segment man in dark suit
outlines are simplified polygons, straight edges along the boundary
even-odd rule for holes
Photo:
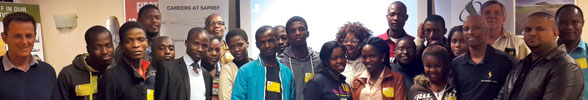
[[[212,78],[210,74],[200,66],[199,62],[208,50],[208,46],[210,41],[209,35],[204,29],[199,27],[195,27],[190,30],[188,34],[187,40],[185,41],[186,49],[188,56],[184,56],[181,58],[169,61],[162,62],[158,68],[158,75],[156,79],[155,88],[155,96],[156,100],[210,100],[212,93]]]

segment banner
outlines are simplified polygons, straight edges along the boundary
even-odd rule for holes
[[[34,17],[37,23],[36,24],[36,39],[32,52],[31,51],[32,56],[39,60],[44,61],[44,57],[42,39],[41,23],[40,16],[40,10],[38,5],[22,4],[14,3],[10,3],[0,2],[0,20],[3,20],[4,17],[9,14],[15,12],[24,12],[29,14]],[[6,45],[2,40],[0,37],[0,55],[4,55],[5,54],[7,49],[8,49]],[[4,28],[1,22],[0,25],[0,30],[4,31],[3,30]]]
[[[139,9],[145,5],[150,4],[152,4],[156,6],[159,6],[158,0],[124,0],[125,18],[124,22],[131,21],[136,21],[138,16],[138,13]]]
[[[176,57],[180,57],[186,55],[184,41],[186,38],[189,30],[194,27],[200,27],[204,28],[205,24],[205,18],[214,13],[218,14],[222,16],[225,23],[226,28],[225,32],[229,32],[228,28],[229,24],[233,24],[229,19],[229,0],[163,0],[159,2],[159,7],[162,17],[162,22],[160,33],[161,36],[168,36],[172,38],[174,42],[175,46],[176,53]]]

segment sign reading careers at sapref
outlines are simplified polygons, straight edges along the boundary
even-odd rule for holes
[[[42,41],[41,25],[40,14],[40,10],[38,5],[27,4],[11,3],[4,2],[0,2],[0,20],[3,20],[5,16],[11,13],[16,12],[24,12],[29,14],[34,17],[34,18],[36,22],[36,34],[35,41],[33,49],[31,53],[33,57],[34,57],[38,60],[44,61],[44,57]],[[5,54],[7,49],[8,49],[6,45],[2,40],[0,37],[0,55],[4,55]],[[1,22],[0,24],[0,31],[3,31],[4,28]]]

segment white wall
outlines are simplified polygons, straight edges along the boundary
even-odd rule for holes
[[[312,48],[316,51],[320,51],[319,49],[325,42],[335,40],[335,35],[341,26],[342,26],[347,22],[360,22],[364,24],[364,26],[371,30],[373,35],[376,36],[384,33],[388,28],[386,17],[387,11],[389,4],[398,0],[383,0],[366,2],[365,0],[278,0],[274,1],[268,0],[241,0],[241,27],[250,34],[250,46],[249,55],[256,58],[259,52],[254,43],[255,39],[253,35],[258,28],[264,25],[268,25],[272,26],[279,25],[285,25],[288,19],[294,16],[302,16],[307,22],[310,36],[307,40],[308,46]],[[409,18],[405,26],[406,32],[416,37],[416,30],[418,26],[417,19],[420,19],[423,13],[426,17],[426,2],[421,2],[424,0],[399,0],[404,2],[407,5]]]
[[[65,66],[71,64],[74,57],[78,54],[86,52],[84,36],[85,31],[92,26],[97,25],[105,25],[107,16],[115,16],[119,19],[119,23],[122,23],[123,15],[123,5],[121,0],[20,0],[15,3],[36,4],[40,5],[40,11],[42,23],[43,43],[45,52],[45,61],[52,65],[57,73]],[[57,30],[55,26],[54,16],[63,14],[76,14],[78,17],[77,21],[78,23],[76,28],[71,30],[61,31]]]

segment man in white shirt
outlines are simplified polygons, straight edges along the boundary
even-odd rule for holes
[[[156,100],[187,100],[185,99],[194,100],[210,100],[212,93],[212,78],[210,74],[207,74],[208,72],[200,67],[199,61],[203,58],[204,54],[208,51],[208,47],[210,40],[209,35],[206,30],[202,28],[197,27],[191,29],[185,42],[187,54],[189,56],[183,56],[182,58],[170,61],[165,61],[160,64],[158,70],[158,76],[156,79],[155,89],[156,87],[155,96]]]

